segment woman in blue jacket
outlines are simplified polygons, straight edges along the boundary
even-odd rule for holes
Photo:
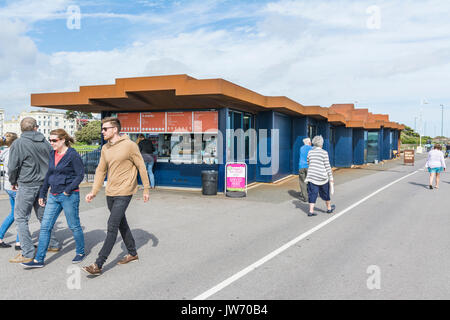
[[[79,189],[79,185],[82,181],[84,177],[84,168],[82,160],[76,150],[70,147],[74,140],[62,129],[51,130],[49,140],[54,150],[50,155],[49,168],[42,186],[40,190],[39,204],[46,207],[41,225],[38,247],[35,258],[30,262],[21,264],[25,267],[32,268],[39,268],[44,266],[44,260],[49,245],[51,232],[56,221],[62,210],[64,210],[67,223],[73,234],[76,245],[76,255],[72,261],[74,263],[79,263],[85,258],[84,237],[79,218],[79,204],[80,200]],[[44,203],[50,186],[50,194],[46,204]]]

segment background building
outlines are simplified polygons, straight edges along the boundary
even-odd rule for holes
[[[45,109],[39,109],[41,110],[26,112],[28,111],[21,112],[18,118],[13,117],[12,119],[7,121],[3,121],[1,126],[4,132],[14,132],[20,135],[21,132],[20,127],[20,122],[23,118],[27,117],[31,117],[35,118],[39,127],[38,131],[44,134],[45,138],[49,138],[50,132],[54,129],[62,128],[67,131],[67,133],[73,137],[76,131],[76,121],[72,119],[67,119],[64,112],[57,112],[49,111]],[[0,117],[3,117],[1,113],[0,112]]]
[[[20,134],[20,123],[18,119],[19,118],[12,117],[12,119],[10,120],[4,120],[3,125],[3,133],[9,132],[13,132],[19,134]]]

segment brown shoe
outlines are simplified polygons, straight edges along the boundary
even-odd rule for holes
[[[50,247],[46,250],[49,252],[59,252],[60,250],[60,248],[52,248]]]
[[[139,259],[137,254],[134,256],[133,256],[129,254],[127,254],[124,258],[117,263],[118,264],[126,264],[133,261],[137,261]]]
[[[93,264],[82,268],[84,271],[92,275],[99,275],[101,274],[101,270],[94,262]]]
[[[9,259],[9,262],[12,263],[27,263],[32,261],[33,259],[34,258],[29,258],[23,257],[21,253],[16,256],[16,257]]]

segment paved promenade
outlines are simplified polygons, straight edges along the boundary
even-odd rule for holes
[[[384,299],[449,298],[450,286],[449,275],[450,257],[448,251],[450,218],[448,214],[450,179],[445,172],[440,190],[426,190],[428,174],[423,169],[425,155],[419,156],[415,167],[402,165],[398,159],[381,164],[335,171],[336,191],[333,201],[337,206],[336,214],[330,215],[325,214],[325,204],[318,199],[317,217],[307,217],[308,205],[298,200],[298,180],[297,175],[276,185],[261,184],[251,188],[247,197],[242,199],[227,198],[222,194],[215,196],[202,196],[200,192],[173,191],[160,189],[153,192],[147,204],[140,200],[141,190],[133,199],[127,212],[127,218],[136,240],[140,261],[126,265],[115,265],[126,252],[120,235],[101,276],[92,278],[78,268],[94,261],[105,238],[108,215],[104,194],[100,193],[91,204],[81,201],[80,212],[88,256],[81,265],[71,265],[75,244],[63,216],[58,219],[56,236],[63,240],[63,249],[58,253],[49,253],[43,269],[25,270],[19,265],[9,263],[8,259],[16,254],[13,248],[0,250],[0,262],[2,273],[2,287],[0,299],[192,299],[198,297],[209,299]],[[308,232],[344,211],[344,215],[317,230],[250,272],[220,288],[216,286],[299,236]],[[369,290],[367,286],[367,268],[373,264],[381,269],[381,289]],[[30,226],[36,243],[40,226],[33,215]],[[8,213],[9,200],[0,200],[2,220]],[[14,244],[14,227],[5,239],[9,243]],[[82,198],[90,189],[84,186],[81,190]],[[369,196],[362,204],[354,205]]]

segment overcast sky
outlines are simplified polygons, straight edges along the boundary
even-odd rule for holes
[[[440,103],[445,105],[444,134],[450,135],[450,0],[357,0],[283,0],[279,1],[251,0],[202,0],[196,1],[124,0],[0,0],[0,108],[5,109],[7,118],[30,109],[30,94],[44,92],[78,91],[80,85],[113,84],[116,78],[154,75],[187,74],[196,78],[223,78],[264,95],[286,96],[304,105],[319,105],[327,107],[334,103],[352,103],[358,100],[357,107],[369,108],[371,112],[389,114],[391,120],[414,127],[414,117],[419,128],[420,110],[422,108],[423,128],[428,135],[440,134],[441,126]],[[82,13],[78,24],[77,10]]]

